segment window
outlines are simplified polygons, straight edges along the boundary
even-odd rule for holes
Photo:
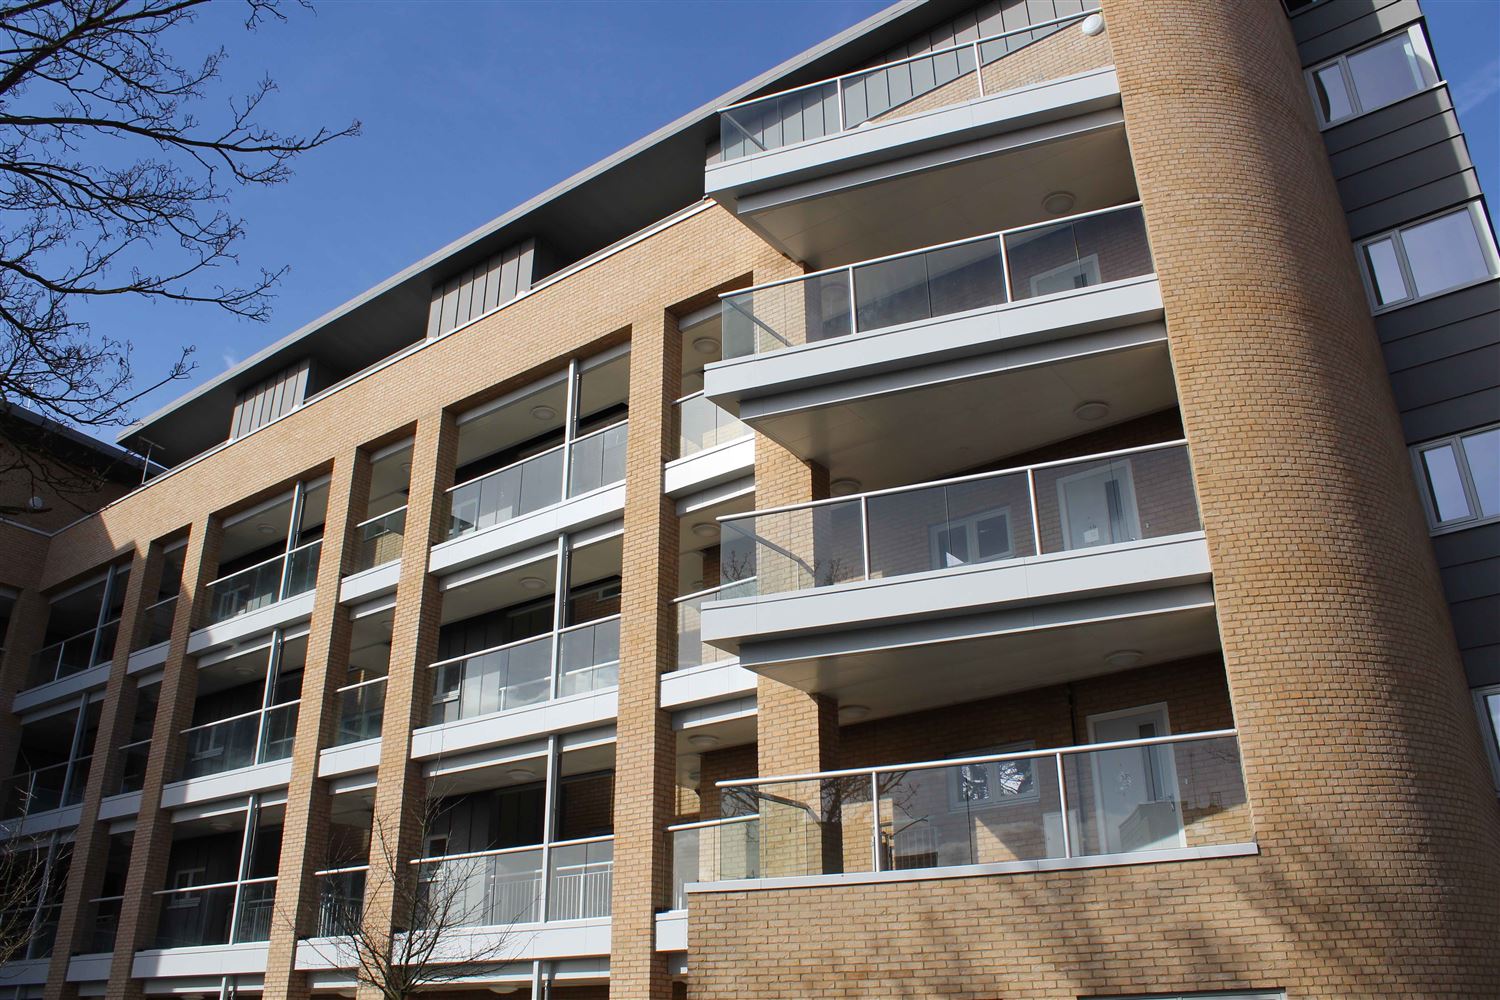
[[[1413,449],[1417,477],[1432,528],[1466,527],[1500,519],[1500,424],[1420,445]]]
[[[930,532],[933,569],[943,569],[1009,557],[1012,553],[1008,508],[998,508],[932,526]]]
[[[1479,717],[1480,731],[1486,754],[1490,760],[1497,790],[1500,790],[1500,684],[1477,689],[1473,692]]]
[[[1308,70],[1306,74],[1321,124],[1328,126],[1394,103],[1436,84],[1438,77],[1424,36],[1419,26],[1413,25],[1404,30]]]
[[[1031,297],[1076,290],[1098,284],[1102,281],[1097,254],[1088,256],[1053,269],[1035,275],[1030,279]]]
[[[1359,245],[1358,256],[1373,306],[1377,313],[1488,280],[1500,273],[1492,232],[1475,201],[1453,211],[1426,219],[1366,240]]]
[[[1003,806],[1014,802],[1035,801],[1039,796],[1033,770],[1034,762],[1028,758],[959,765],[949,769],[949,804],[951,812],[966,812],[976,809]],[[1033,740],[962,754],[969,757],[1025,751],[1035,748]]]

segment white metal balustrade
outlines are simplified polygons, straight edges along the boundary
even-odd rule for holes
[[[667,827],[673,866],[673,908],[682,910],[687,904],[686,884],[759,877],[759,815],[751,814],[704,821],[677,824]]]
[[[244,569],[212,581],[206,587],[209,603],[211,624],[216,624],[311,591],[315,586],[323,540],[318,539]]]

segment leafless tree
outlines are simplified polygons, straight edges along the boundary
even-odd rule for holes
[[[475,966],[506,962],[510,948],[509,928],[512,923],[530,919],[535,897],[523,879],[518,893],[502,893],[490,869],[492,856],[464,857],[438,864],[415,865],[401,856],[401,831],[377,816],[372,821],[368,867],[362,879],[328,875],[319,900],[318,929],[310,944],[327,961],[340,968],[351,968],[358,983],[377,989],[386,1000],[407,1000],[417,991],[472,976]],[[426,844],[432,833],[447,830],[442,799],[431,799],[415,809],[413,843]],[[379,914],[365,913],[365,899],[389,898],[395,934]],[[334,863],[343,869],[357,869],[363,862],[356,858]],[[470,931],[482,927],[482,935]]]
[[[125,424],[132,404],[145,393],[191,372],[191,348],[183,348],[173,363],[137,384],[132,372],[130,340],[115,332],[95,334],[84,313],[111,299],[130,298],[208,305],[256,322],[268,318],[270,290],[286,269],[259,270],[258,277],[238,285],[217,279],[220,269],[236,263],[245,223],[227,209],[228,195],[239,187],[276,185],[288,179],[296,156],[358,131],[358,123],[301,134],[279,132],[259,120],[266,100],[277,88],[269,78],[201,118],[199,113],[214,97],[226,55],[222,47],[195,63],[176,58],[167,47],[208,0],[0,0],[0,294],[0,400],[76,427],[95,428]],[[0,451],[0,477],[25,477],[36,486],[26,495],[79,494],[78,483],[56,477],[24,439]],[[246,29],[284,18],[284,0],[246,0]],[[0,514],[27,514],[25,505]]]
[[[25,956],[30,943],[41,932],[49,916],[55,916],[57,903],[61,901],[70,849],[65,845],[52,845],[45,839],[23,832],[25,818],[30,809],[29,794],[16,784],[0,791],[1,804],[10,815],[0,823],[0,967]]]

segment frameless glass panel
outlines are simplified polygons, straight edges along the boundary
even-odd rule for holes
[[[206,889],[166,893],[159,896],[159,913],[155,947],[166,948],[226,944],[230,942],[236,887],[229,885]]]
[[[1472,213],[1466,209],[1428,221],[1403,230],[1401,236],[1417,295],[1429,295],[1490,276],[1490,266],[1476,230]]]
[[[1349,56],[1347,60],[1355,91],[1358,96],[1362,109],[1368,111],[1397,101],[1424,88],[1428,83],[1422,61],[1415,48],[1409,33],[1404,32]]]
[[[882,866],[889,871],[1027,860],[1064,856],[1055,760],[1047,755],[1033,758],[884,773],[879,775]]]
[[[723,599],[746,596],[750,593],[771,594],[831,585],[864,578],[864,558],[859,500],[853,500],[723,521],[720,569]],[[755,589],[726,586],[755,579]]]
[[[185,734],[186,753],[183,776],[190,778],[251,766],[256,762],[257,741],[259,734],[260,714],[257,713],[189,730]]]
[[[998,242],[993,237],[977,241],[861,266],[854,269],[858,326],[860,330],[874,329],[994,305],[1004,300]]]
[[[849,272],[842,270],[727,296],[722,303],[723,358],[746,356],[846,336],[853,331],[850,320],[851,292]]]
[[[679,416],[679,444],[678,457],[684,457],[745,436],[749,433],[748,428],[735,417],[719,407],[705,396],[699,395],[683,400],[678,404]]]
[[[1037,469],[1034,474],[1042,552],[1071,550],[1199,531],[1201,527],[1186,448],[1178,446],[1102,460],[1091,460]]]
[[[1367,244],[1364,249],[1366,259],[1378,304],[1384,305],[1403,300],[1411,296],[1400,266],[1393,238],[1388,237]]]
[[[298,702],[274,707],[266,712],[259,763],[286,759],[292,756],[299,708]]]
[[[290,553],[286,587],[283,599],[309,592],[315,588],[321,552],[321,539],[296,550]]]
[[[1134,206],[1058,224],[1023,231],[1005,236],[1011,299],[1018,300],[1063,292],[1152,273],[1154,266],[1140,208]]]
[[[617,617],[569,630],[561,634],[559,654],[559,696],[566,696],[616,687],[618,680],[620,629],[620,619]]]
[[[622,424],[579,438],[572,446],[569,496],[577,496],[620,481],[624,478],[625,451],[627,436],[627,424]]]
[[[1446,444],[1420,452],[1429,492],[1437,519],[1441,523],[1467,518],[1472,515],[1452,445]]]
[[[147,623],[145,636],[140,649],[170,640],[177,603],[177,597],[173,596],[151,606],[146,612]]]
[[[450,492],[451,508],[449,538],[492,526],[558,503],[562,497],[562,448],[556,448],[456,488]]]
[[[401,554],[405,528],[406,508],[402,507],[365,523],[360,526],[359,548],[355,566],[357,572],[398,560]]]
[[[1480,507],[1480,515],[1487,517],[1500,515],[1500,427],[1465,436],[1461,440],[1471,479]]]
[[[124,758],[120,786],[117,791],[118,794],[139,791],[143,788],[146,768],[149,757],[150,741],[145,741],[120,748],[120,752]]]
[[[256,942],[269,940],[275,897],[276,882],[259,882],[242,885],[234,936],[236,942]]]
[[[703,602],[718,599],[718,592],[714,591],[677,602],[678,637],[677,646],[677,670],[720,661],[728,658],[729,654],[714,646],[701,642],[701,616]]]
[[[836,82],[830,82],[779,96],[774,96],[720,113],[721,158],[726,161],[835,133],[839,130]]]
[[[549,887],[548,920],[570,920],[610,916],[613,860],[613,841],[604,841],[554,847],[551,852],[552,871]]]
[[[868,499],[870,566],[872,579],[943,569],[987,561],[1031,555],[1035,552],[1030,523],[1030,498],[1025,473],[872,496]]]
[[[210,623],[218,623],[276,602],[279,598],[285,556],[270,561],[213,582],[207,588],[210,601]]]
[[[1323,122],[1333,122],[1346,117],[1353,113],[1353,106],[1348,93],[1342,69],[1338,62],[1313,72],[1312,76]]]
[[[873,869],[875,836],[871,777],[866,774],[769,783],[734,789],[735,808],[759,814],[755,843],[758,855],[753,865],[760,876],[771,877],[868,871]],[[741,877],[730,873],[748,867],[744,855],[746,840],[726,830],[720,845],[720,866],[724,878]]]
[[[436,666],[433,701],[429,724],[438,724],[538,703],[547,700],[549,694],[552,638],[551,634]]]
[[[386,678],[379,679],[343,690],[340,694],[340,709],[338,730],[335,737],[334,745],[344,745],[381,736],[386,689]]]

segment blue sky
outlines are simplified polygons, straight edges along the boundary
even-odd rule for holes
[[[225,82],[237,92],[267,72],[281,86],[265,117],[286,130],[363,120],[364,133],[305,157],[287,186],[237,192],[230,209],[246,219],[249,235],[240,249],[245,268],[291,266],[276,292],[273,317],[266,325],[242,321],[209,307],[115,303],[91,316],[96,329],[134,342],[136,373],[143,380],[170,363],[180,345],[196,344],[198,367],[189,380],[157,390],[135,408],[139,417],[526,199],[886,5],[868,0],[720,0],[716,2],[346,2],[323,0],[312,13],[293,9],[290,21],[245,34],[241,4],[214,4],[175,40],[174,50],[190,62],[220,43],[230,50]],[[1484,186],[1492,192],[1500,182],[1500,0],[1423,0],[1440,67],[1449,82]]]

